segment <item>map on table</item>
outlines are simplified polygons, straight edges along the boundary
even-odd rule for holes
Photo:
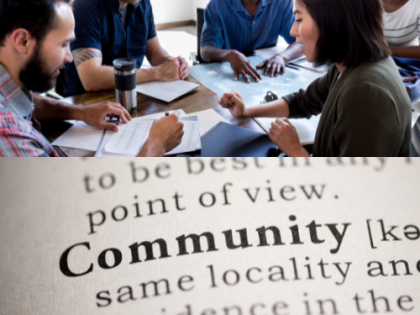
[[[306,70],[297,70],[286,68],[284,75],[272,78],[268,76],[263,75],[264,69],[257,70],[264,78],[257,83],[251,79],[251,83],[246,83],[241,76],[237,81],[233,81],[234,73],[228,61],[223,63],[214,63],[195,66],[190,68],[190,75],[202,84],[220,96],[227,92],[234,90],[238,91],[244,100],[246,106],[260,104],[269,90],[280,97],[297,91],[300,89],[306,89],[311,82],[323,75]],[[254,67],[265,60],[262,56],[253,56],[248,58]]]
[[[198,65],[190,68],[190,75],[202,84],[220,96],[227,92],[234,90],[238,91],[244,100],[246,106],[258,105],[262,103],[269,90],[280,98],[291,93],[296,92],[300,89],[306,89],[308,85],[316,79],[324,75],[324,73],[318,73],[303,69],[295,70],[287,67],[284,75],[276,77],[263,76],[264,69],[257,70],[264,78],[257,83],[251,80],[251,83],[246,83],[241,77],[236,81],[233,80],[234,74],[229,62]],[[312,116],[311,119],[290,119],[290,122],[295,126],[301,143],[304,144],[309,144],[313,143],[320,116]],[[255,118],[256,122],[267,132],[275,118]],[[265,60],[264,57],[257,55],[248,58],[254,67]]]

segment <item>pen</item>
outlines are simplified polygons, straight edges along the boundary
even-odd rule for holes
[[[99,144],[95,154],[94,157],[97,157],[100,152],[100,150],[102,146],[103,140],[104,140],[107,129],[105,128],[104,128]],[[120,120],[119,116],[114,116],[113,119],[110,120],[111,123],[113,123],[118,126],[120,122]],[[117,120],[112,120],[115,118]]]
[[[295,70],[301,70],[298,68],[287,64],[284,66]]]
[[[117,125],[120,123],[120,117],[118,115],[114,116],[112,119],[111,118],[109,122],[113,123]]]

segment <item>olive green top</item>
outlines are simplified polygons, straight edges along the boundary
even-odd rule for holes
[[[314,81],[307,89],[283,97],[289,103],[290,118],[310,117],[322,112],[314,143],[313,156],[361,156],[365,157],[374,156],[409,156],[411,129],[411,103],[403,84],[398,71],[391,57],[387,57],[372,63],[365,63],[355,68],[347,68],[339,78],[340,73],[335,65],[331,66],[327,74],[323,77]]]

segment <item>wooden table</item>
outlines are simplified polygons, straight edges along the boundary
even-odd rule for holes
[[[213,109],[233,124],[253,130],[262,131],[261,127],[258,126],[253,119],[237,119],[232,116],[228,110],[223,108],[218,104],[220,97],[203,85],[200,85],[199,89],[176,100],[169,104],[138,93],[137,104],[137,111],[131,115],[133,118],[170,110],[182,109],[187,114],[209,109]],[[115,90],[107,91],[92,93],[88,93],[66,98],[65,100],[73,104],[89,105],[105,101],[110,101],[115,102]],[[50,138],[55,139],[67,130],[72,125],[62,122],[51,122],[43,125],[44,134]],[[68,148],[60,147],[68,156],[75,157],[89,157],[94,156],[95,152],[77,149]],[[190,76],[187,81],[195,83],[199,82]]]

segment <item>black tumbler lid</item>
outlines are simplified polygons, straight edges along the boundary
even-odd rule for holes
[[[136,60],[128,58],[120,58],[115,60],[114,59],[113,64],[114,68],[119,71],[130,71],[136,69]]]

